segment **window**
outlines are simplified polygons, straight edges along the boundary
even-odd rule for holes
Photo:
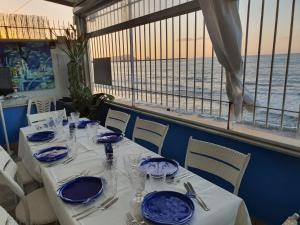
[[[86,21],[89,39],[89,51],[90,63],[96,58],[110,57],[112,70],[112,85],[105,85],[93,84],[94,92],[106,92],[123,99],[131,100],[133,104],[144,104],[185,114],[198,114],[205,117],[210,117],[227,121],[229,104],[225,88],[225,72],[216,57],[197,1],[169,1],[137,0],[135,1],[122,1],[105,7],[87,17]],[[243,111],[242,123],[257,127],[287,131],[290,136],[299,131],[300,83],[300,39],[299,20],[300,12],[296,10],[296,1],[280,2],[241,0],[240,5],[240,12],[244,33],[242,54],[245,63],[242,77],[243,83],[253,95],[256,103],[254,112]],[[90,64],[91,72],[94,72]]]

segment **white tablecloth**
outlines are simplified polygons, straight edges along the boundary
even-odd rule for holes
[[[36,179],[43,182],[52,205],[61,225],[70,225],[74,224],[91,225],[125,225],[125,214],[130,211],[130,202],[133,197],[134,192],[130,185],[128,178],[125,176],[123,158],[126,154],[135,153],[142,153],[145,155],[155,155],[154,153],[135,143],[126,139],[116,145],[114,149],[114,153],[118,159],[117,164],[118,182],[117,193],[119,200],[107,210],[100,210],[79,221],[76,220],[71,216],[85,209],[80,206],[76,206],[65,203],[57,196],[56,191],[59,186],[58,181],[71,175],[77,174],[83,171],[87,171],[92,175],[102,176],[100,172],[104,170],[102,164],[105,154],[103,145],[97,145],[93,144],[87,139],[85,130],[78,130],[77,135],[78,147],[78,155],[76,159],[66,165],[59,165],[52,167],[46,167],[33,158],[32,154],[39,149],[53,145],[59,145],[56,143],[35,146],[27,141],[26,136],[36,130],[31,127],[21,128],[20,134],[19,147],[19,154],[27,168]],[[244,201],[240,198],[196,175],[188,179],[195,188],[197,193],[202,197],[211,210],[205,211],[195,202],[195,213],[190,224],[193,225],[250,225],[251,223]],[[173,190],[185,193],[182,182],[178,183],[168,184],[167,188]],[[97,200],[96,204],[106,198],[109,194],[104,191],[103,195]],[[186,172],[184,168],[180,167],[179,173]],[[107,128],[101,128],[102,131]],[[148,186],[146,190],[150,191]]]

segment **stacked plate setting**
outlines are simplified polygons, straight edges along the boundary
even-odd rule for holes
[[[150,193],[145,196],[143,201],[141,207],[142,214],[145,219],[155,224],[162,225],[181,225],[185,224],[190,221],[193,216],[194,212],[194,205],[191,199],[187,195],[176,192],[170,191],[162,191],[160,192],[154,192]]]

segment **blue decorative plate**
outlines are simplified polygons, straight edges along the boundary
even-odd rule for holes
[[[185,195],[177,192],[169,191],[162,191],[160,192],[153,192],[146,195],[141,205],[142,214],[144,218],[155,224],[164,225],[182,225],[188,222],[192,218],[194,211],[194,205],[191,199]]]
[[[68,150],[66,147],[60,146],[54,146],[52,147],[48,147],[50,148],[43,149],[33,154],[34,157],[38,160],[42,162],[52,162],[63,158],[67,156],[68,154]]]
[[[106,133],[100,134],[96,136],[97,143],[115,143],[121,141],[123,138],[123,134],[114,132],[108,132]]]
[[[103,190],[103,183],[102,179],[98,177],[86,176],[81,176],[83,177],[78,177],[64,184],[58,189],[57,193],[60,198],[64,201],[66,202],[75,204],[76,203],[80,203],[84,204],[94,200],[101,195],[101,194]]]
[[[145,160],[140,163],[139,168],[142,172],[143,171],[148,174],[151,173],[151,175],[156,176],[162,176],[164,174],[166,174],[166,176],[173,176],[177,172],[179,168],[179,164],[176,161],[164,158],[158,157],[156,158],[150,158]]]
[[[54,138],[55,136],[55,132],[53,131],[40,131],[42,132],[38,132],[28,135],[27,137],[28,141],[33,142],[41,142],[50,140]]]

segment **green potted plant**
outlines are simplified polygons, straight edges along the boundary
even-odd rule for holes
[[[105,124],[103,123],[106,117],[108,109],[108,107],[105,103],[109,102],[114,100],[114,96],[104,93],[97,93],[99,94],[94,94],[92,100],[90,107],[90,112],[88,118],[92,120],[102,121],[101,122],[103,126]]]
[[[89,87],[87,87],[85,83],[85,79],[83,63],[83,57],[86,51],[87,45],[87,39],[83,36],[76,36],[76,32],[75,28],[71,24],[71,29],[66,29],[64,38],[63,36],[65,46],[61,49],[66,53],[70,60],[67,66],[68,68],[68,73],[69,87],[68,87],[70,94],[71,99],[72,97],[72,105],[74,109],[80,112],[82,116],[88,116],[91,103],[92,99],[92,93]]]

